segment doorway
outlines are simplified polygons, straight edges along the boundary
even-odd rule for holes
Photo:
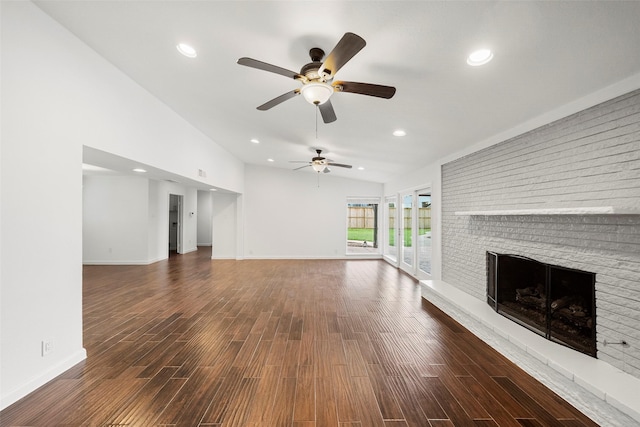
[[[169,203],[169,246],[168,244],[169,257],[177,254],[181,254],[183,250],[182,245],[182,224],[183,220],[182,216],[183,196],[181,195],[170,194]]]

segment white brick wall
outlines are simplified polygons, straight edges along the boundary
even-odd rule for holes
[[[442,170],[442,276],[443,280],[484,301],[486,290],[486,250],[524,255],[540,261],[596,273],[596,292],[598,357],[640,379],[640,215],[531,215],[509,216],[456,216],[453,212],[464,211],[609,206],[640,209],[640,91],[635,91],[514,138],[443,165]],[[611,342],[626,340],[630,346],[603,345],[604,340]]]

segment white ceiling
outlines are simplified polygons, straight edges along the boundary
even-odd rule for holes
[[[333,168],[332,174],[384,183],[401,174],[421,167],[627,77],[640,73],[640,1],[566,2],[306,1],[36,1],[37,5],[99,53],[215,141],[246,163],[293,169],[290,160],[311,160],[313,147],[324,148],[333,161],[355,165],[352,170]],[[314,46],[329,52],[345,32],[353,32],[364,38],[368,45],[337,73],[336,79],[396,86],[397,94],[389,100],[347,93],[334,93],[332,101],[338,120],[328,125],[319,120],[316,140],[315,108],[298,96],[268,111],[256,111],[257,106],[300,85],[286,77],[236,64],[238,58],[246,56],[296,71],[309,61],[308,50]],[[490,47],[496,54],[492,62],[480,68],[466,65],[466,55],[479,47]],[[180,55],[174,46],[183,41],[196,47],[199,56],[193,60]],[[400,127],[408,132],[406,137],[393,137],[392,132]],[[260,139],[260,144],[250,143],[251,138]]]

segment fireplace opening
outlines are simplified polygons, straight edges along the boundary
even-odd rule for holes
[[[500,314],[550,340],[560,343],[583,353],[596,357],[595,321],[595,274],[587,272],[544,263],[522,256],[487,252],[487,303]]]

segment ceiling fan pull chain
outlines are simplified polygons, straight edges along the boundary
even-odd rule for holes
[[[315,121],[315,135],[316,141],[318,138],[318,116],[319,104],[316,104]]]

